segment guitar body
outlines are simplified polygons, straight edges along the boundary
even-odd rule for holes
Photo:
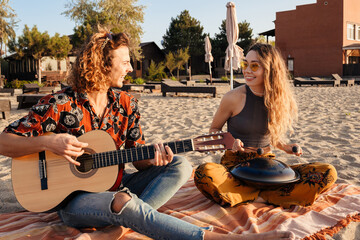
[[[67,196],[76,191],[100,192],[110,189],[115,182],[118,174],[118,165],[111,166],[100,168],[90,170],[86,172],[79,171],[75,166],[62,157],[51,152],[45,151],[46,168],[47,189],[42,189],[41,182],[39,176],[39,153],[28,155],[21,157],[12,159],[12,183],[14,192],[20,204],[26,209],[33,212],[43,212],[54,208],[60,204]],[[109,134],[100,130],[97,130],[86,133],[79,137],[79,141],[89,143],[89,145],[85,150],[84,155],[116,150],[116,146],[113,140]]]

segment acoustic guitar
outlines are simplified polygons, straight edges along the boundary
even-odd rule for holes
[[[72,193],[77,191],[98,192],[104,191],[110,189],[116,181],[118,173],[118,165],[131,162],[148,159],[153,159],[155,155],[155,149],[153,145],[127,149],[117,150],[114,142],[111,136],[104,131],[99,130],[95,130],[86,133],[78,138],[80,142],[85,142],[89,144],[84,154],[75,159],[82,164],[78,166],[70,163],[60,156],[48,151],[32,154],[12,159],[12,184],[15,195],[20,204],[26,209],[33,212],[42,212],[51,210],[55,208]],[[231,149],[233,145],[234,139],[231,134],[226,132],[200,136],[192,139],[170,142],[163,144],[169,146],[175,154],[192,151],[207,152],[222,150]]]

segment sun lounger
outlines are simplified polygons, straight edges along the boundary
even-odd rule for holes
[[[340,80],[329,80],[321,79],[317,80],[307,79],[299,77],[295,77],[293,81],[294,86],[298,86],[309,85],[311,86],[316,85],[316,86],[323,85],[329,85],[334,87],[336,86],[340,86],[341,82]]]
[[[230,80],[223,80],[219,78],[212,78],[212,81],[208,78],[206,78],[206,85],[208,85],[212,82],[213,84],[215,83],[222,84],[220,83],[225,84],[230,84]]]
[[[28,108],[34,105],[43,97],[47,95],[55,92],[55,87],[50,87],[52,86],[46,87],[40,87],[36,84],[24,84],[23,89],[23,94],[18,95],[17,98],[18,105],[18,109]]]
[[[34,93],[38,93],[39,91],[40,86],[37,84],[24,84],[22,90],[23,90],[23,94],[32,93],[32,94]]]
[[[213,95],[213,97],[216,97],[216,87],[212,86],[187,86],[177,81],[175,81],[168,79],[164,79],[162,83],[161,84],[161,91],[163,96],[166,97],[167,92],[173,92],[176,94],[180,92],[185,93],[209,93]]]
[[[354,86],[355,82],[355,80],[353,79],[343,79],[337,74],[332,74],[332,78],[336,80],[338,80],[342,83],[340,84],[345,84],[347,86]]]
[[[47,93],[48,94],[54,93],[55,91],[55,87],[53,86],[49,86],[51,87],[40,87],[38,93],[43,94]]]
[[[0,116],[1,118],[6,120],[7,119],[10,117],[11,104],[10,100],[9,100],[3,99],[5,100],[0,100]]]
[[[14,96],[15,92],[15,89],[11,88],[0,88],[0,95],[2,95],[2,93],[9,94],[12,96]]]
[[[141,85],[137,84],[124,84],[121,90],[126,91],[135,91],[142,92],[146,90],[149,90],[150,92],[154,92],[154,90],[160,90],[160,85],[156,84],[145,84]]]
[[[321,80],[319,81],[325,80],[319,77],[311,77],[310,80],[314,80],[318,81]]]
[[[21,94],[17,96],[18,108],[18,109],[29,108],[37,103],[40,99],[49,94],[41,94],[37,93],[39,94]]]

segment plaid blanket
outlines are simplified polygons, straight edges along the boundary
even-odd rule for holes
[[[253,233],[266,232],[274,230],[290,230],[296,235],[297,239],[324,239],[327,234],[331,236],[352,221],[360,221],[360,187],[345,184],[335,185],[330,189],[319,197],[313,205],[309,207],[302,207],[296,206],[289,209],[268,205],[260,199],[253,203],[230,208],[223,208],[204,197],[197,189],[194,184],[193,179],[190,179],[159,211],[176,217],[199,226],[214,226],[214,231],[226,233]],[[56,213],[41,213],[20,212],[14,213],[0,214],[0,239],[33,239],[54,240],[67,238],[72,239],[76,236],[81,233],[79,230],[65,226],[60,220]],[[122,239],[126,240],[135,239],[150,239],[142,235],[130,230]]]

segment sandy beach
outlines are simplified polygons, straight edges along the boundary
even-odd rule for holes
[[[299,120],[296,126],[294,135],[289,137],[289,141],[299,143],[303,149],[303,156],[299,157],[289,155],[276,149],[274,151],[278,159],[283,161],[290,165],[294,164],[312,162],[323,162],[333,164],[339,173],[337,183],[344,183],[360,186],[359,172],[360,168],[360,156],[359,152],[360,146],[360,86],[356,85],[352,87],[298,87],[294,89],[299,107]],[[147,144],[157,143],[197,137],[208,132],[212,119],[224,93],[229,89],[224,85],[220,90],[220,94],[216,97],[182,94],[175,96],[162,97],[160,93],[142,93],[139,102],[142,128],[146,138]],[[0,213],[11,212],[23,210],[17,202],[11,188],[11,158],[0,156]],[[196,152],[189,152],[184,154],[194,167],[205,162],[219,162],[221,154],[212,154],[208,155]],[[360,239],[360,223],[353,223],[329,239],[340,239],[345,240]],[[0,121],[0,131],[10,123],[26,114],[29,109],[17,110],[16,97],[2,96],[1,99],[11,99],[12,107],[10,119]]]

